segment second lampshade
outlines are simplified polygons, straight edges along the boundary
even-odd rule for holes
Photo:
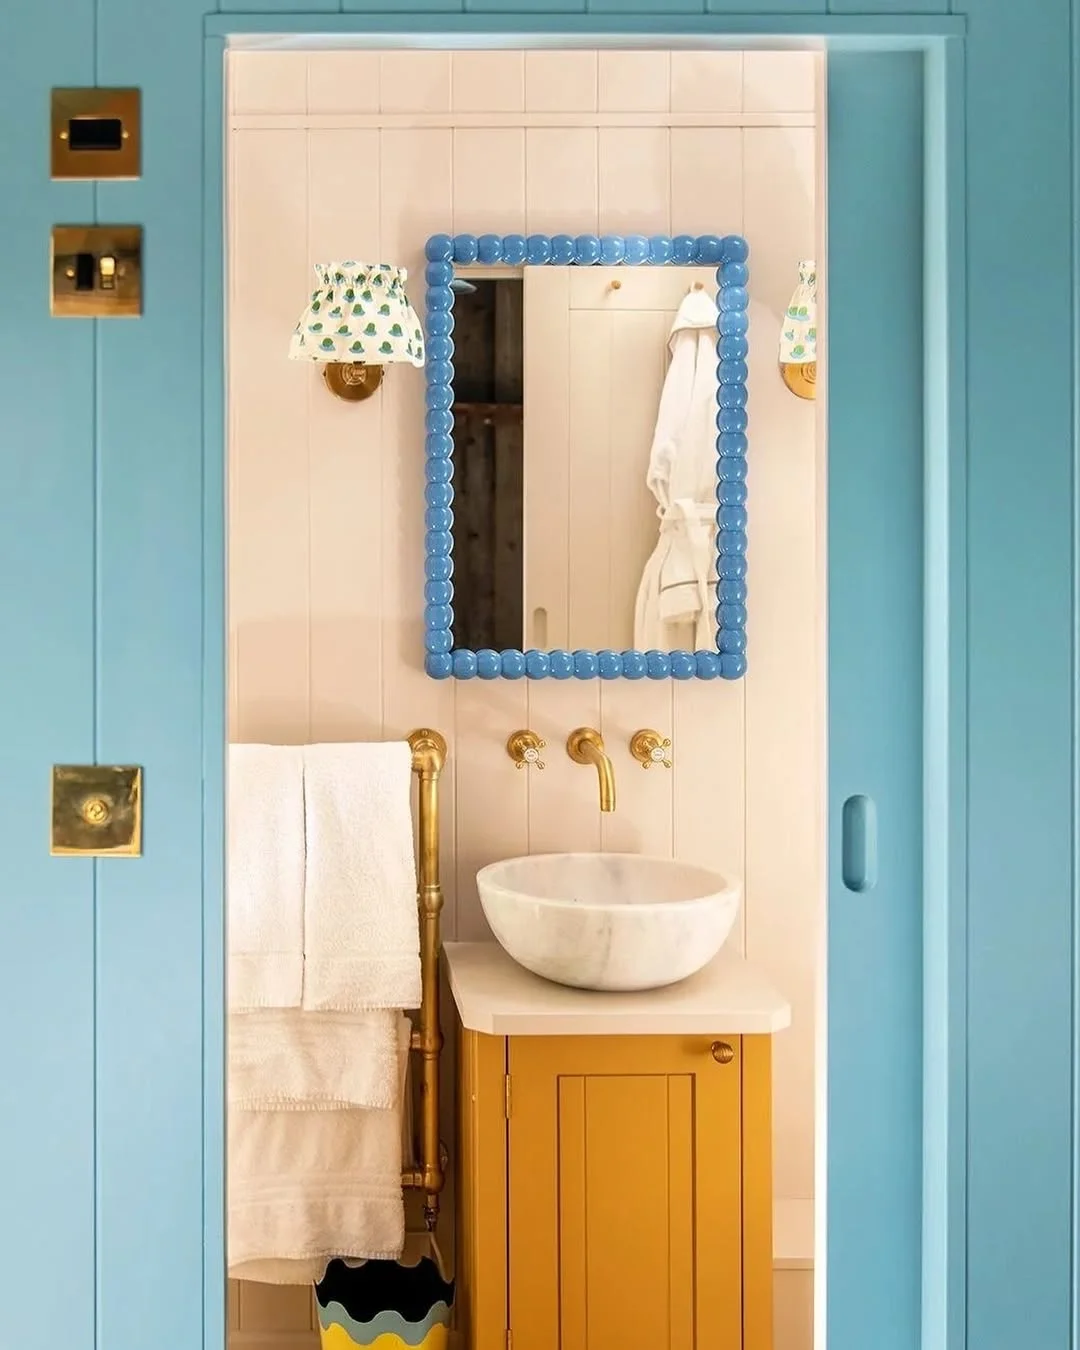
[[[424,363],[423,330],[406,294],[407,270],[392,265],[347,261],[314,264],[318,283],[296,326],[289,347],[289,358],[325,363],[324,377],[328,386],[337,396],[353,401],[368,398],[380,385],[385,364],[404,362],[420,368]]]

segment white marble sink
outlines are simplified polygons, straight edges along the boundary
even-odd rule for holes
[[[710,962],[730,934],[738,909],[741,888],[715,872],[669,859],[617,853],[565,853],[510,858],[479,870],[477,884],[482,907],[496,940],[517,963],[536,974],[560,984],[599,991],[639,991],[671,985],[697,972]]]

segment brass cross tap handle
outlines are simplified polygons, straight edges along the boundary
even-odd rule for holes
[[[529,730],[518,730],[509,737],[506,746],[507,752],[519,770],[526,767],[535,767],[542,771],[546,765],[540,756],[540,751],[546,746],[546,742],[535,733]]]
[[[669,770],[672,766],[672,761],[668,753],[671,747],[671,739],[662,737],[656,730],[643,729],[634,733],[630,742],[630,750],[633,757],[646,769],[654,765],[661,765]]]

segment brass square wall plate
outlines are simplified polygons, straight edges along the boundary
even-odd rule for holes
[[[58,226],[52,229],[51,286],[51,312],[56,317],[139,317],[142,312],[142,227],[131,225],[98,225]]]
[[[137,766],[55,765],[52,772],[52,799],[51,854],[55,856],[142,856],[142,768]]]
[[[51,175],[53,179],[138,179],[141,173],[141,100],[140,89],[90,88],[53,88],[51,96]]]

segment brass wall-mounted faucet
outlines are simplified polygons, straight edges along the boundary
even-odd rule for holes
[[[567,752],[572,761],[580,765],[596,765],[599,780],[600,810],[606,814],[615,811],[615,785],[613,765],[605,751],[602,736],[594,728],[582,727],[572,732],[567,740]]]

